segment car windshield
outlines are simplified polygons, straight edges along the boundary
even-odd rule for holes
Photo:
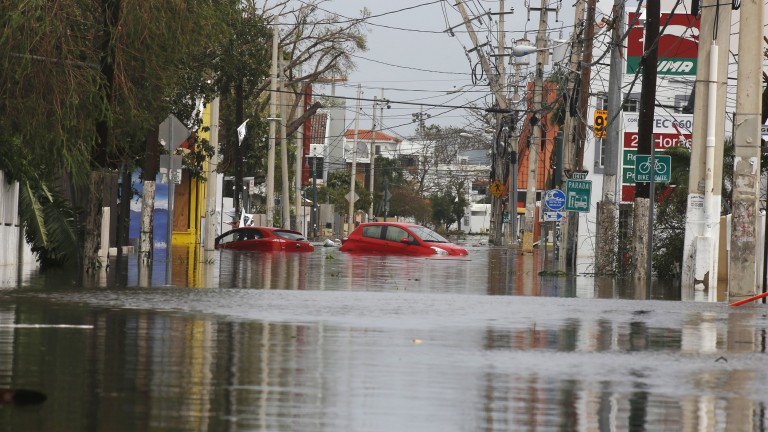
[[[306,239],[299,233],[298,233],[290,231],[275,231],[273,232],[276,236],[290,240],[299,241],[303,241]]]
[[[425,242],[429,242],[448,243],[448,240],[443,237],[439,234],[426,227],[420,226],[415,227],[411,226],[410,229]]]

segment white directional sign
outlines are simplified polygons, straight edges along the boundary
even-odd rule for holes
[[[547,222],[552,222],[561,221],[565,219],[566,217],[564,212],[559,211],[555,211],[551,212],[547,211],[548,212],[543,212],[543,214],[542,221]]]

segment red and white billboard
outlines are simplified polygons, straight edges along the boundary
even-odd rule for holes
[[[686,14],[674,14],[662,13],[659,24],[663,33],[659,36],[657,75],[696,76],[700,22],[699,17]],[[635,23],[635,13],[629,13],[628,24],[636,23],[630,28],[627,40],[627,65],[626,72],[634,74],[638,69],[644,50],[644,23],[639,20]]]

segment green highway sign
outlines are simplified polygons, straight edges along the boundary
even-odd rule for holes
[[[568,179],[566,182],[566,203],[565,210],[586,213],[590,212],[591,200],[591,194],[592,180],[586,180]]]
[[[668,155],[654,156],[655,167],[651,167],[651,155],[636,155],[635,176],[635,182],[651,182],[651,173],[653,172],[653,182],[668,183],[671,179],[671,156]]]

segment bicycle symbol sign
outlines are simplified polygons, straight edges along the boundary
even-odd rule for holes
[[[671,157],[667,155],[655,156],[654,161],[655,168],[652,171],[651,166],[651,159],[650,155],[636,155],[635,162],[635,182],[649,182],[651,181],[665,183],[670,182],[671,178]],[[651,180],[651,174],[653,171],[653,180]]]

